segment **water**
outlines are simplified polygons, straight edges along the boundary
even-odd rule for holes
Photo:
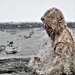
[[[21,49],[21,51],[15,54],[9,54],[9,56],[5,54],[5,52],[4,51],[0,52],[1,59],[2,58],[7,58],[11,56],[12,57],[13,55],[13,58],[19,56],[20,57],[24,56],[22,57],[26,56],[27,57],[30,56],[34,56],[32,55],[41,57],[42,63],[39,67],[39,69],[37,65],[36,66],[31,62],[34,62],[34,60],[32,59],[30,64],[29,62],[29,66],[33,66],[31,67],[35,68],[39,70],[42,69],[41,74],[43,71],[47,71],[47,69],[51,66],[52,62],[53,61],[49,61],[54,59],[52,58],[56,58],[55,57],[52,50],[53,50],[51,47],[51,41],[46,32],[43,28],[35,28],[33,29],[25,29],[27,30],[23,29],[24,30],[17,29],[13,30],[15,29],[10,30],[12,29],[6,30],[1,30],[0,33],[0,45],[4,45],[5,46],[9,43],[6,41],[13,41],[14,43],[14,47],[20,47]],[[25,75],[25,74],[21,73],[23,74],[11,74],[14,75]],[[75,34],[75,29],[72,29],[74,34]],[[4,74],[7,75],[12,75],[10,74]],[[29,75],[27,73],[26,75]],[[36,64],[38,64],[37,62]],[[47,60],[48,59],[50,60]]]
[[[0,45],[5,45],[5,46],[9,43],[6,41],[13,41],[14,42],[14,46],[16,47],[20,47],[21,49],[22,50],[18,53],[16,54],[19,55],[26,55],[24,56],[31,55],[36,55],[38,51],[45,48],[46,44],[44,43],[47,43],[49,39],[49,37],[47,35],[45,30],[41,28],[35,28],[33,29],[28,29],[24,30],[26,29],[20,30],[18,29],[14,30],[9,29],[11,30],[6,30],[0,31]],[[30,35],[29,37],[30,33],[32,33],[31,38]],[[1,52],[0,54],[2,54]]]
[[[0,59],[15,58],[22,58],[29,57],[35,55],[37,55],[39,51],[45,49],[48,44],[49,37],[47,35],[45,30],[41,28],[35,28],[33,29],[22,29],[24,30],[16,29],[11,29],[13,30],[9,29],[10,30],[5,29],[0,31],[0,47],[2,45],[7,46],[8,42],[9,41],[13,41],[14,43],[14,47],[20,47],[21,49],[19,50],[21,51],[15,54],[9,54],[7,55],[4,50],[0,52]],[[14,73],[10,74],[6,73],[4,74],[0,74],[3,75],[27,75],[30,73]]]

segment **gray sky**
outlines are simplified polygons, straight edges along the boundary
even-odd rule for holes
[[[44,13],[46,10],[52,7],[56,7],[60,9],[63,13],[65,17],[66,21],[75,21],[75,0],[0,0],[0,22],[4,22],[11,21],[20,22],[18,21],[27,22],[25,21],[29,22],[33,21],[33,22],[37,21],[35,22],[41,22],[40,18]]]

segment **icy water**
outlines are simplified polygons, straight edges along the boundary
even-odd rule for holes
[[[14,42],[14,46],[16,47],[20,47],[20,51],[21,50],[18,54],[17,52],[17,55],[26,55],[24,56],[35,55],[40,49],[44,49],[44,48],[47,43],[49,38],[48,37],[45,30],[42,28],[35,28],[33,29],[28,29],[24,30],[26,29],[21,30],[17,29],[11,30],[12,29],[8,30],[1,30],[0,33],[0,45],[5,45],[5,46],[9,43],[6,41],[13,41]],[[4,56],[5,53],[0,53],[2,55],[3,54]]]
[[[39,50],[45,49],[46,45],[47,46],[49,38],[46,33],[46,31],[42,28],[36,28],[32,29],[27,29],[19,30],[21,29],[16,29],[10,30],[12,29],[7,30],[7,29],[0,30],[0,46],[3,45],[3,46],[7,46],[8,45],[8,41],[13,41],[14,42],[13,46],[14,44],[14,47],[20,47],[20,51],[18,53],[14,54],[9,54],[7,55],[4,50],[2,51],[0,51],[0,59],[15,58],[21,58],[30,57],[34,55],[38,54]],[[12,73],[10,74],[6,73],[0,74],[1,75],[29,75],[29,73],[25,73],[21,72],[23,73]]]

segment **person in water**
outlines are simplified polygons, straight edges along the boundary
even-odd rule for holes
[[[6,46],[13,47],[13,41],[9,41],[11,42],[7,41],[8,42],[10,43]]]

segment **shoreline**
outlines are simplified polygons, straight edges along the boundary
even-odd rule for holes
[[[11,56],[10,58],[9,55],[8,55],[5,56],[4,55],[2,59],[0,56],[0,75],[2,74],[5,75],[3,74],[8,75],[6,74],[11,75],[17,75],[18,74],[19,75],[24,74],[24,75],[28,75],[28,72],[29,73],[33,70],[27,67],[29,66],[27,66],[29,61],[30,61],[31,57],[21,56],[14,55],[10,55]],[[8,56],[7,58],[6,56],[7,56]],[[14,56],[16,57],[13,57]],[[14,73],[15,74],[13,74],[13,73]],[[27,74],[26,74],[26,73],[27,73]]]

